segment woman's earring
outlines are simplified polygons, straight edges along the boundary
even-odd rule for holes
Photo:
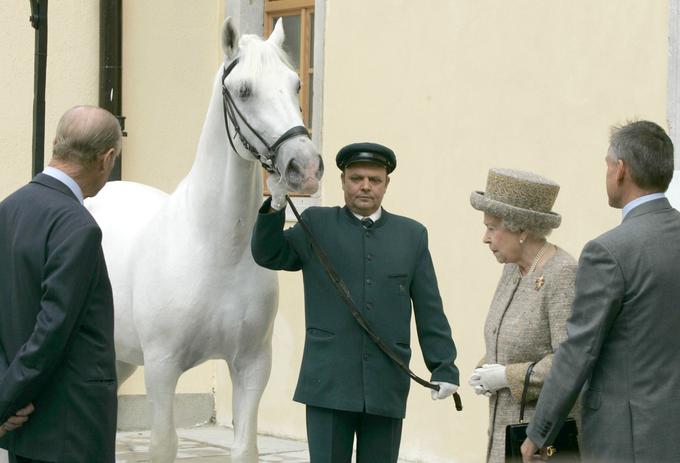
[[[524,239],[520,238],[519,241],[520,244],[523,244],[524,243]]]

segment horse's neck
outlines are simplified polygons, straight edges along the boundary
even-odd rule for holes
[[[186,211],[199,227],[209,227],[223,240],[235,240],[248,241],[262,197],[262,184],[259,163],[244,160],[232,150],[227,138],[222,105],[221,80],[221,68],[216,77],[208,110],[198,145],[197,156],[190,172],[178,189],[177,194],[185,196]]]

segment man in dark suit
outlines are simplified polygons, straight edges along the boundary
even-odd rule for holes
[[[68,110],[59,121],[53,147],[53,155],[48,167],[30,182],[0,203],[0,422],[19,416],[21,408],[34,406],[34,410],[22,427],[4,426],[9,431],[0,440],[0,447],[9,450],[10,462],[56,462],[111,463],[115,461],[116,391],[112,292],[101,247],[101,231],[90,214],[82,205],[83,199],[95,195],[105,184],[121,148],[122,134],[116,118],[106,111],[97,107],[80,106]]]
[[[620,225],[588,243],[581,254],[576,280],[576,294],[571,317],[567,323],[568,338],[555,354],[551,372],[543,387],[522,451],[525,462],[541,460],[536,451],[540,448],[546,449],[554,440],[568,412],[582,391],[582,425],[581,442],[583,461],[602,463],[659,463],[680,461],[680,394],[680,283],[680,213],[671,207],[664,194],[673,176],[673,144],[662,128],[652,122],[638,121],[613,130],[607,157],[606,184],[610,207],[623,208],[623,219]]]
[[[270,177],[269,186],[273,196],[262,205],[253,233],[252,250],[256,263],[271,269],[295,271],[302,269],[304,278],[306,334],[303,358],[294,400],[307,405],[307,431],[311,462],[350,463],[353,441],[357,437],[357,463],[384,463],[397,461],[401,432],[409,386],[409,377],[384,354],[362,330],[328,278],[299,225],[284,231],[286,190],[277,177]],[[386,147],[371,143],[358,143],[343,147],[335,160],[342,173],[341,178],[346,207],[317,207],[306,209],[303,217],[348,288],[355,303],[378,335],[407,364],[410,358],[410,327],[412,311],[415,316],[420,345],[428,368],[441,389],[432,393],[434,399],[442,399],[454,393],[459,385],[459,375],[454,363],[456,352],[449,325],[444,313],[428,245],[427,232],[424,226],[413,220],[392,214],[381,208],[381,203],[396,164],[394,153]]]

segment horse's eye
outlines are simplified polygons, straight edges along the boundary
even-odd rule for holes
[[[297,91],[297,94],[299,94],[301,90],[301,84],[299,81],[297,87],[296,93]]]
[[[244,83],[240,86],[239,91],[239,96],[241,99],[245,99],[249,98],[252,94],[252,91],[251,86],[246,83]]]

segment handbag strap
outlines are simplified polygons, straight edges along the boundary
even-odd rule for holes
[[[524,413],[526,402],[526,398],[528,387],[529,389],[530,377],[536,362],[532,362],[528,367],[526,371],[520,405],[520,412],[519,423],[524,423]]]

